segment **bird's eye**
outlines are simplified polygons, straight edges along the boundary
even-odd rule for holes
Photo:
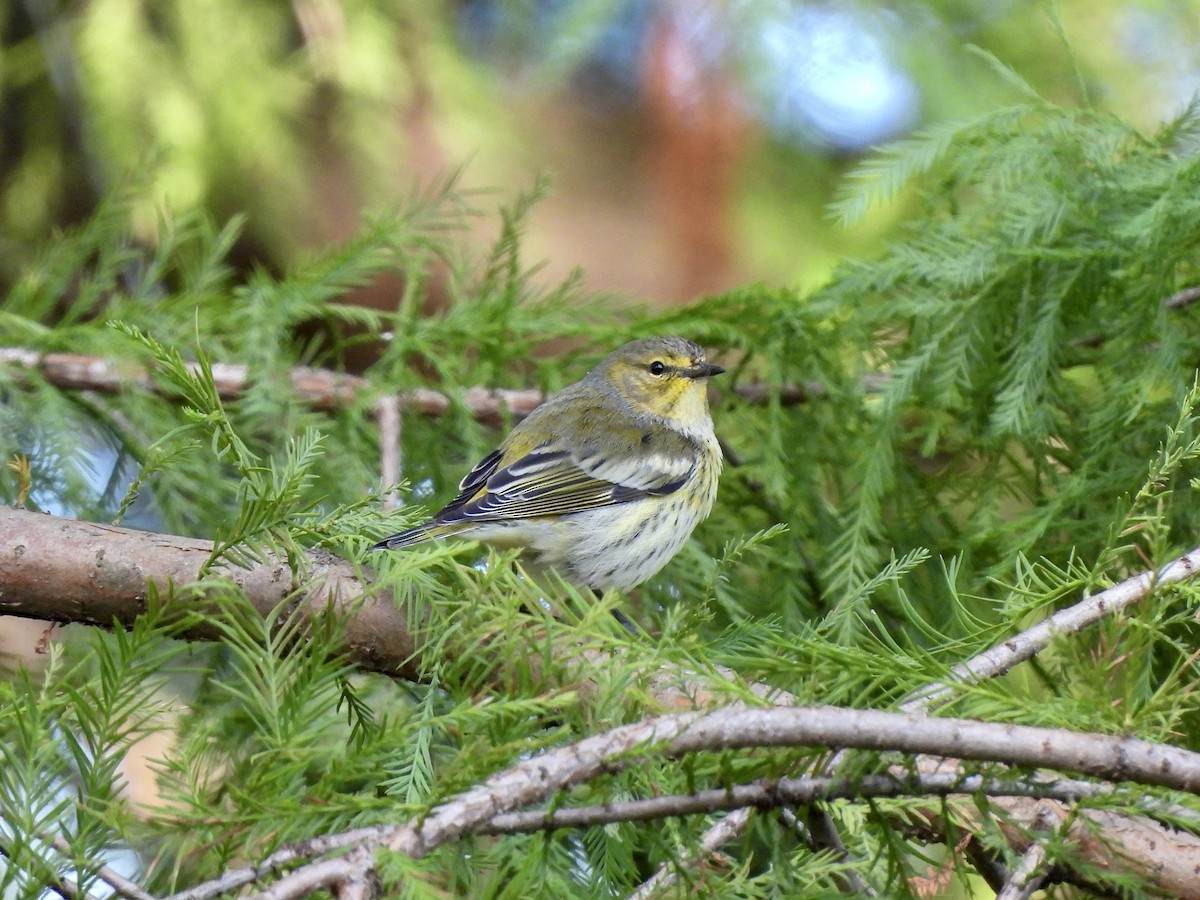
[[[667,368],[666,364],[661,361],[656,360],[651,363],[648,368],[650,373],[657,376],[664,374],[666,372]]]

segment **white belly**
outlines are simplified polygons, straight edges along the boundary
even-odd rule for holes
[[[537,566],[552,569],[577,588],[628,590],[658,573],[680,549],[696,527],[710,512],[716,493],[716,478],[705,478],[701,465],[692,477],[711,481],[711,489],[703,496],[690,500],[687,486],[671,494],[565,515],[556,520],[530,519],[475,526],[463,535],[503,546],[524,546]],[[720,464],[718,456],[708,465]]]

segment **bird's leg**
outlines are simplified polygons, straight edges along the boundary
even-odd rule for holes
[[[619,623],[635,637],[645,639],[647,636],[644,630],[642,629],[622,612],[618,609],[614,608],[611,612],[616,621]],[[603,598],[603,592],[599,589],[591,588],[597,599]]]

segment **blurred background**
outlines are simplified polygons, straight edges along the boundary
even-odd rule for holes
[[[588,287],[659,304],[680,303],[755,280],[806,288],[822,283],[840,256],[872,253],[905,210],[902,202],[849,231],[832,224],[823,210],[845,176],[878,144],[1018,101],[1022,88],[989,60],[992,55],[1049,100],[1099,106],[1148,128],[1177,111],[1200,86],[1200,5],[1192,0],[1063,0],[1055,4],[1014,0],[939,0],[892,3],[765,0],[460,0],[13,0],[0,6],[0,292],[55,230],[84,220],[107,193],[122,187],[138,196],[137,235],[153,244],[165,210],[203,209],[218,223],[243,213],[247,220],[233,257],[238,266],[283,271],[310,252],[354,235],[365,211],[382,210],[455,172],[485,212],[549,175],[549,190],[531,217],[525,258],[547,261],[541,277],[554,282],[582,266]],[[381,307],[394,305],[395,285],[379,284],[353,299]],[[495,217],[480,216],[480,231],[495,230]]]
[[[11,0],[0,4],[0,299],[60,230],[85,223],[115,193],[132,199],[134,234],[148,248],[158,243],[173,217],[195,209],[217,223],[244,216],[230,259],[240,270],[279,273],[359,232],[365,216],[389,210],[452,179],[483,214],[469,220],[482,247],[501,227],[494,209],[548,181],[528,220],[523,259],[546,261],[536,277],[555,284],[582,268],[586,289],[657,305],[681,304],[757,281],[809,290],[825,282],[839,259],[876,254],[921,198],[909,193],[847,230],[826,214],[830,200],[879,145],[1022,101],[1030,89],[1057,103],[1097,106],[1148,130],[1178,112],[1200,88],[1200,2],[1193,0],[936,0],[886,3],[753,0]],[[39,510],[110,519],[139,463],[90,408],[42,407],[38,421],[0,399],[0,448],[16,446],[53,472],[64,470],[54,441],[64,441],[96,495],[90,506],[69,502],[67,488],[42,478],[30,499]],[[17,659],[31,665],[48,634],[43,624],[0,622],[0,669]],[[383,278],[346,298],[383,309],[395,308],[401,285]],[[123,523],[153,529],[161,526],[146,489]],[[129,773],[130,790],[153,797],[153,773]]]

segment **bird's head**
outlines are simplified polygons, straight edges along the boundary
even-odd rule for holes
[[[606,388],[614,391],[638,411],[643,411],[675,422],[684,430],[702,426],[708,420],[707,405],[707,378],[725,372],[723,368],[707,361],[703,348],[691,341],[678,337],[666,336],[642,339],[628,343],[614,351],[600,363],[592,373]]]

